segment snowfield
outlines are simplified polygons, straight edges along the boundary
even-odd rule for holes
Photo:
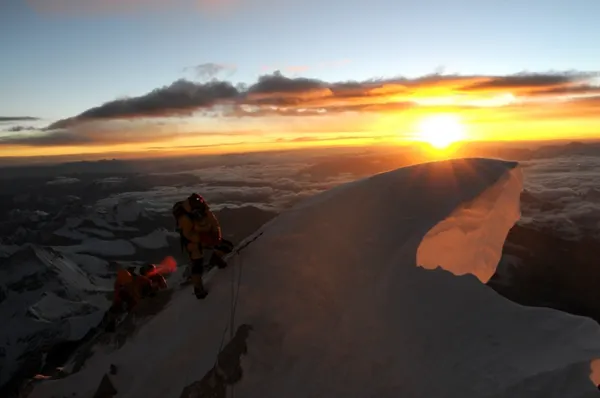
[[[95,238],[91,238],[83,241],[81,244],[62,247],[56,247],[57,250],[67,253],[87,253],[108,256],[126,256],[135,254],[136,252],[134,245],[127,240],[121,239],[109,241]]]
[[[167,247],[169,246],[168,237],[175,238],[179,238],[179,234],[175,232],[170,232],[163,228],[162,229],[158,229],[145,236],[134,238],[131,241],[141,248],[152,249],[157,249]]]
[[[28,245],[18,250],[10,257],[0,257],[0,291],[0,318],[3,322],[0,332],[0,383],[6,383],[26,360],[33,358],[42,350],[62,342],[79,340],[93,327],[99,323],[110,304],[106,294],[112,290],[112,280],[93,277],[82,270],[75,262],[59,253],[50,249]]]
[[[98,346],[81,371],[63,379],[39,382],[29,398],[70,397],[92,397],[112,364],[119,370],[108,377],[122,398],[202,397],[211,388],[235,389],[235,397],[299,397],[464,397],[600,397],[600,393],[590,378],[592,360],[600,357],[600,328],[593,320],[548,309],[523,307],[500,296],[482,283],[495,271],[508,230],[519,217],[519,196],[523,182],[517,163],[485,159],[467,159],[424,164],[401,169],[339,186],[309,199],[266,224],[227,269],[210,276],[208,287],[212,291],[205,301],[196,300],[189,287],[178,292],[163,311],[143,326],[135,337],[119,349]],[[225,349],[217,373],[211,373],[223,338]],[[223,380],[234,373],[238,359],[243,373],[240,380]],[[234,325],[224,332],[233,313]],[[237,307],[231,295],[238,294]]]
[[[161,227],[160,220],[153,224],[154,213],[146,211],[143,204],[127,199],[114,201],[107,207],[84,207],[79,204],[67,205],[46,224],[19,226],[11,236],[2,237],[6,244],[0,244],[0,315],[3,322],[0,328],[0,396],[4,397],[8,391],[12,391],[33,372],[42,372],[45,365],[44,356],[62,355],[61,343],[69,342],[76,343],[99,324],[109,306],[114,281],[115,267],[110,265],[110,260],[134,266],[145,260],[154,261],[160,260],[169,249],[169,243],[178,241],[178,235]],[[51,237],[56,244],[30,243],[42,235]],[[46,234],[42,234],[43,228],[47,229]]]

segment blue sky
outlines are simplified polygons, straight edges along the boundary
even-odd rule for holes
[[[181,78],[197,78],[190,72],[184,72],[184,68],[208,62],[237,65],[237,71],[229,78],[235,82],[252,83],[266,68],[309,67],[300,75],[328,80],[363,79],[399,75],[414,76],[433,72],[437,66],[444,66],[446,72],[482,74],[506,74],[522,71],[577,70],[599,70],[597,41],[600,36],[600,0],[504,0],[456,1],[442,0],[416,1],[392,0],[331,0],[326,3],[320,0],[236,0],[228,10],[209,12],[193,5],[191,1],[176,0],[156,11],[148,11],[142,4],[153,0],[136,0],[141,6],[128,12],[115,9],[102,13],[83,10],[72,14],[64,10],[44,11],[31,6],[42,0],[2,0],[0,7],[0,116],[36,116],[53,120],[70,116],[119,97],[140,95]],[[59,6],[60,0],[44,0],[47,4]]]

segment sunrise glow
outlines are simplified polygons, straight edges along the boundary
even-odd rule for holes
[[[438,149],[444,149],[452,144],[466,139],[466,129],[460,118],[456,115],[450,114],[437,114],[424,117],[418,124],[416,135],[417,140],[425,142]]]
[[[486,76],[438,76],[399,80],[393,78],[361,81],[351,84],[272,73],[264,75],[250,85],[215,91],[213,85],[232,86],[227,80],[206,83],[180,80],[136,97],[111,101],[72,116],[48,121],[26,118],[9,121],[0,134],[0,157],[77,156],[136,156],[160,156],[184,154],[216,154],[321,147],[368,145],[421,145],[436,157],[451,155],[461,142],[572,139],[590,139],[598,136],[600,121],[597,117],[600,96],[592,96],[597,89],[584,73],[569,74]],[[585,97],[578,93],[586,90],[590,92]]]

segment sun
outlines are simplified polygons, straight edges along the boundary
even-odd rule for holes
[[[438,149],[444,149],[456,142],[466,139],[466,129],[460,118],[456,115],[450,114],[438,114],[424,117],[418,124],[416,134],[416,139],[428,143]]]

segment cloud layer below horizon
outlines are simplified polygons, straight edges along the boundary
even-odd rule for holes
[[[402,159],[402,151],[389,153],[376,151],[349,150],[341,153],[336,152],[314,156],[309,153],[281,156],[275,154],[255,156],[244,155],[221,159],[218,164],[211,163],[180,171],[173,170],[149,175],[152,181],[157,181],[155,187],[145,190],[138,189],[139,185],[134,182],[130,190],[125,182],[122,193],[116,194],[109,199],[135,198],[155,210],[168,212],[173,202],[193,192],[201,192],[215,209],[251,206],[271,211],[281,211],[295,205],[298,201],[341,184],[410,164],[410,158]],[[600,178],[597,171],[600,166],[600,146],[591,146],[584,156],[576,148],[564,146],[559,155],[520,161],[525,179],[521,200],[522,218],[518,223],[542,229],[558,231],[562,237],[576,239],[584,235],[600,238]],[[47,184],[79,183],[77,179],[52,177]],[[123,177],[116,175],[105,180],[118,183]],[[172,186],[165,186],[162,181],[180,181]],[[171,169],[167,160],[161,168]]]
[[[432,74],[416,78],[395,78],[358,81],[329,82],[307,77],[288,77],[278,72],[261,76],[254,84],[249,85],[213,78],[218,73],[235,67],[215,64],[204,64],[194,68],[198,75],[211,80],[200,82],[181,79],[140,96],[113,100],[48,125],[40,131],[32,130],[22,121],[3,132],[0,136],[0,152],[12,148],[101,148],[118,145],[148,148],[227,146],[245,142],[257,145],[269,144],[346,141],[351,140],[382,140],[409,137],[414,124],[426,115],[437,113],[457,113],[470,129],[470,139],[503,139],[510,131],[514,137],[531,139],[574,136],[583,137],[598,133],[600,125],[596,117],[600,109],[600,87],[595,80],[598,74],[590,72],[521,73],[507,76],[461,75]]]
[[[375,156],[356,154],[348,156],[328,157],[318,160],[308,158],[275,162],[263,165],[229,165],[225,167],[212,167],[186,172],[197,177],[203,182],[195,186],[160,189],[132,194],[138,199],[149,201],[167,210],[173,200],[195,190],[203,192],[218,208],[250,205],[269,210],[280,211],[295,205],[298,201],[336,186],[371,174],[376,166],[370,165]],[[566,155],[520,162],[524,172],[524,191],[521,198],[522,219],[517,223],[541,229],[556,231],[564,238],[579,239],[583,236],[600,237],[600,177],[597,172],[600,162],[600,153],[594,156]],[[356,165],[362,165],[365,169],[359,172]]]

